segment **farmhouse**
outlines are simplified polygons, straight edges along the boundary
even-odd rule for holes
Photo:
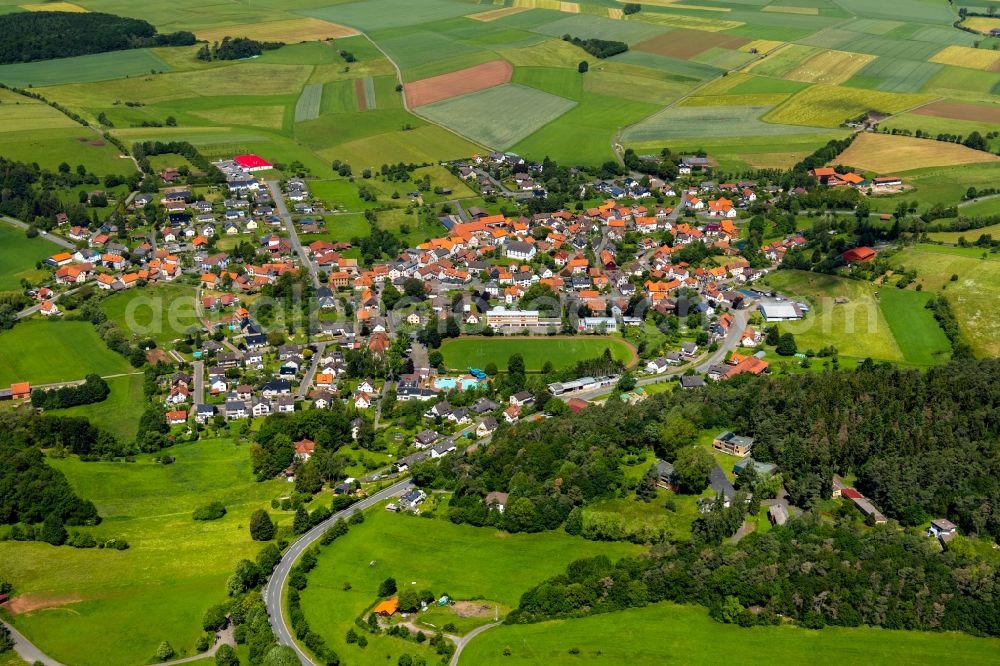
[[[840,257],[847,263],[866,263],[870,262],[875,258],[877,253],[873,248],[865,246],[853,248],[844,252]]]

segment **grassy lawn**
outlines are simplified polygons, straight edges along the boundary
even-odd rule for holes
[[[104,375],[115,374],[132,371],[129,364],[123,357],[108,349],[90,322],[29,320],[18,324],[13,328],[0,334],[0,386],[9,386],[12,382],[29,381],[34,384],[41,384],[69,380],[83,379],[89,372]]]
[[[261,546],[250,540],[247,525],[250,513],[281,493],[286,486],[278,482],[256,483],[251,477],[248,448],[225,440],[210,440],[168,449],[177,461],[168,467],[154,463],[151,456],[139,456],[136,463],[83,463],[74,458],[49,461],[63,472],[80,495],[95,502],[104,521],[98,527],[84,528],[102,538],[124,537],[132,547],[125,551],[55,547],[40,542],[1,542],[0,551],[5,576],[36,610],[13,616],[13,623],[46,653],[63,663],[83,666],[147,664],[161,641],[168,640],[182,654],[192,654],[194,642],[201,632],[201,616],[206,608],[225,599],[225,582],[237,560],[254,557]],[[222,520],[203,523],[192,521],[190,512],[210,500],[221,500],[229,511]]]
[[[23,231],[0,221],[0,291],[20,290],[20,279],[27,279],[34,282],[49,275],[47,271],[35,269],[35,264],[56,252],[59,248],[45,240],[40,236],[29,240]]]
[[[673,542],[688,539],[691,533],[691,524],[698,516],[697,497],[692,495],[678,495],[666,490],[659,490],[656,499],[650,502],[638,501],[634,496],[600,501],[588,505],[584,512],[584,522],[585,530],[589,522],[597,520],[603,523],[611,521],[622,529],[624,534],[638,533],[644,531],[661,532],[665,534],[667,540]],[[668,497],[673,497],[676,507],[675,511],[670,511],[663,507]],[[644,474],[649,465],[645,464],[633,468]]]
[[[145,407],[145,398],[143,390],[143,375],[139,373],[120,377],[115,377],[107,380],[112,393],[104,402],[58,410],[53,410],[47,413],[59,415],[87,417],[92,422],[113,433],[124,441],[131,441],[137,433],[139,420]]]
[[[606,554],[613,559],[641,552],[638,546],[620,543],[590,542],[558,532],[513,535],[484,528],[453,524],[445,519],[430,519],[376,510],[368,515],[365,523],[323,551],[316,568],[309,576],[309,585],[302,594],[302,607],[312,628],[321,634],[347,664],[385,664],[387,654],[392,654],[392,664],[402,652],[425,654],[430,662],[430,651],[415,644],[386,636],[369,636],[370,643],[364,650],[344,643],[344,634],[356,618],[376,601],[379,584],[388,576],[394,577],[400,587],[411,585],[419,590],[429,589],[437,595],[446,594],[457,600],[484,599],[483,603],[510,607],[516,605],[522,592],[562,570],[571,560],[589,555]],[[351,590],[343,590],[345,581],[350,583]]]
[[[950,343],[930,311],[924,305],[934,297],[930,292],[883,288],[879,293],[879,302],[881,310],[907,362],[924,365],[947,361],[951,350]]]
[[[165,284],[153,288],[133,289],[110,296],[103,301],[102,305],[110,320],[118,323],[122,330],[136,338],[153,338],[159,345],[163,345],[183,336],[190,327],[202,327],[195,308],[195,290],[193,286],[178,284]]]
[[[924,288],[946,295],[965,334],[967,340],[978,356],[995,356],[1000,354],[1000,313],[995,304],[996,285],[1000,283],[1000,262],[995,255],[983,260],[979,250],[926,245],[920,245],[901,251],[896,257],[904,267],[915,269]],[[949,281],[952,275],[959,276],[955,282]]]
[[[802,321],[781,323],[780,329],[794,334],[799,351],[811,349],[815,351],[829,345],[835,346],[841,355],[899,362],[904,360],[904,356],[883,313],[875,294],[880,290],[871,283],[815,273],[782,270],[767,276],[766,284],[787,295],[802,299],[809,303],[811,310]],[[847,299],[847,303],[837,304],[835,299]],[[896,288],[884,287],[881,292]]]
[[[734,646],[739,646],[739,664],[807,663],[818,666],[852,663],[896,665],[907,664],[925,664],[945,650],[962,664],[995,664],[1000,641],[953,633],[906,632],[867,628],[826,628],[816,631],[790,627],[759,627],[745,629],[712,621],[704,608],[662,603],[641,608],[571,620],[497,627],[474,639],[462,654],[461,664],[484,666],[495,664],[552,665],[589,663],[610,664],[655,664],[676,663],[713,665],[731,659]],[[502,655],[509,646],[510,656]],[[580,654],[569,654],[574,647]]]
[[[517,352],[524,358],[526,371],[540,371],[546,361],[551,361],[554,367],[559,368],[570,366],[580,360],[597,357],[609,348],[615,358],[630,364],[635,360],[634,349],[621,338],[580,336],[571,338],[559,337],[533,338],[527,337],[492,338],[466,337],[445,341],[440,348],[446,364],[450,368],[463,370],[469,366],[481,368],[492,362],[503,371],[506,367],[509,357]]]

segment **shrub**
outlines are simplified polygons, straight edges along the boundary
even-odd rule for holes
[[[192,514],[192,518],[197,521],[207,521],[219,519],[226,515],[226,509],[222,503],[217,501],[213,501],[196,509]]]
[[[276,528],[269,515],[264,509],[258,509],[251,516],[249,529],[252,539],[259,541],[270,541],[275,537]]]
[[[163,641],[158,648],[155,654],[155,659],[159,662],[167,661],[173,657],[175,653],[174,650],[168,641]]]

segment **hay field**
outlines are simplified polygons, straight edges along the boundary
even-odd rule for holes
[[[813,83],[836,84],[846,81],[858,71],[874,60],[875,56],[842,51],[829,50],[820,53],[785,74],[785,78],[797,81]]]
[[[55,12],[86,13],[89,11],[83,7],[69,2],[44,2],[40,3],[33,3],[20,5],[21,8],[31,12],[40,12],[38,11]]]
[[[778,6],[774,5],[769,5],[762,8],[760,11],[765,12],[782,13],[802,15],[819,15],[819,7]]]
[[[313,84],[304,86],[295,106],[295,122],[299,122],[315,119],[319,117],[324,88],[323,84]]]
[[[510,6],[497,9],[489,10],[467,16],[467,18],[484,22],[491,22],[504,17],[524,12],[529,11],[529,7]]]
[[[699,30],[677,29],[641,42],[633,47],[638,50],[674,58],[687,59],[697,55],[715,47],[737,49],[748,44],[751,40],[741,37]]]
[[[876,111],[888,114],[894,114],[933,100],[932,96],[915,94],[901,94],[826,85],[815,85],[794,95],[786,102],[764,117],[767,122],[818,127],[838,127],[846,120],[857,116],[867,111]]]
[[[931,62],[973,69],[989,71],[996,71],[1000,61],[1000,51],[996,51],[952,45],[946,47],[929,58]]]
[[[994,162],[1000,162],[1000,157],[983,151],[974,150],[958,144],[940,142],[934,140],[884,134],[863,133],[858,136],[849,148],[837,158],[837,162],[864,170],[880,173],[895,173],[920,168]]]
[[[277,41],[292,43],[340,38],[359,34],[356,29],[319,19],[309,17],[214,27],[195,31],[197,38],[211,42],[220,41],[226,36],[236,36],[265,41]]]
[[[1000,28],[1000,18],[982,17],[967,17],[962,24],[963,26],[987,35],[992,29]]]
[[[263,106],[251,106],[236,108],[231,107],[191,111],[192,115],[200,117],[220,125],[231,126],[245,125],[280,130],[283,126],[286,107],[278,105],[267,105]]]

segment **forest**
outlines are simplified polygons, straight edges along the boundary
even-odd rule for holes
[[[89,374],[82,385],[66,386],[48,390],[35,388],[31,394],[31,405],[36,408],[57,409],[95,403],[103,401],[110,395],[110,389],[106,381],[97,374]]]
[[[628,44],[620,41],[613,41],[594,38],[584,39],[572,36],[567,34],[563,36],[563,40],[571,43],[583,49],[595,57],[603,59],[628,51]]]
[[[221,42],[217,42],[210,47],[207,43],[197,52],[197,58],[204,61],[219,60],[237,60],[260,56],[264,51],[277,49],[284,45],[282,42],[262,42],[244,37],[234,37],[225,36]]]
[[[1000,635],[1000,579],[995,568],[974,558],[942,550],[934,539],[902,532],[887,524],[868,530],[852,505],[845,505],[846,512],[833,525],[810,513],[763,534],[753,533],[735,544],[707,545],[698,541],[656,547],[649,557],[611,562],[605,556],[571,562],[564,575],[557,576],[524,593],[517,608],[507,618],[506,623],[530,623],[552,618],[588,615],[665,601],[704,604],[717,621],[746,626],[776,624],[791,618],[807,628],[818,629],[826,625],[854,626],[867,625],[895,629],[944,631],[959,630],[978,635]]]
[[[699,430],[726,429],[755,438],[754,458],[778,465],[792,504],[807,510],[831,495],[833,474],[856,474],[858,488],[888,515],[904,525],[918,525],[932,518],[949,518],[964,532],[1000,537],[1000,516],[991,509],[1000,503],[1000,360],[957,361],[922,372],[866,361],[856,370],[767,378],[740,377],[700,389],[653,396],[635,406],[615,404],[535,422],[500,427],[489,447],[467,456],[414,465],[414,479],[427,486],[452,489],[451,520],[481,524],[489,517],[481,499],[491,491],[509,492],[511,505],[520,498],[526,519],[503,527],[515,532],[557,528],[576,508],[593,499],[614,496],[624,485],[623,460],[651,448],[661,458],[673,462],[695,442]]]
[[[194,45],[196,36],[189,32],[158,34],[156,28],[146,21],[97,12],[18,12],[0,15],[0,64],[37,61],[145,47]]]
[[[100,520],[96,508],[91,502],[76,495],[63,474],[46,463],[41,449],[61,445],[71,448],[84,448],[84,442],[94,436],[93,429],[85,419],[45,417],[27,417],[6,413],[0,415],[0,524],[26,523],[31,524],[40,523],[51,515],[68,525],[97,524]]]

